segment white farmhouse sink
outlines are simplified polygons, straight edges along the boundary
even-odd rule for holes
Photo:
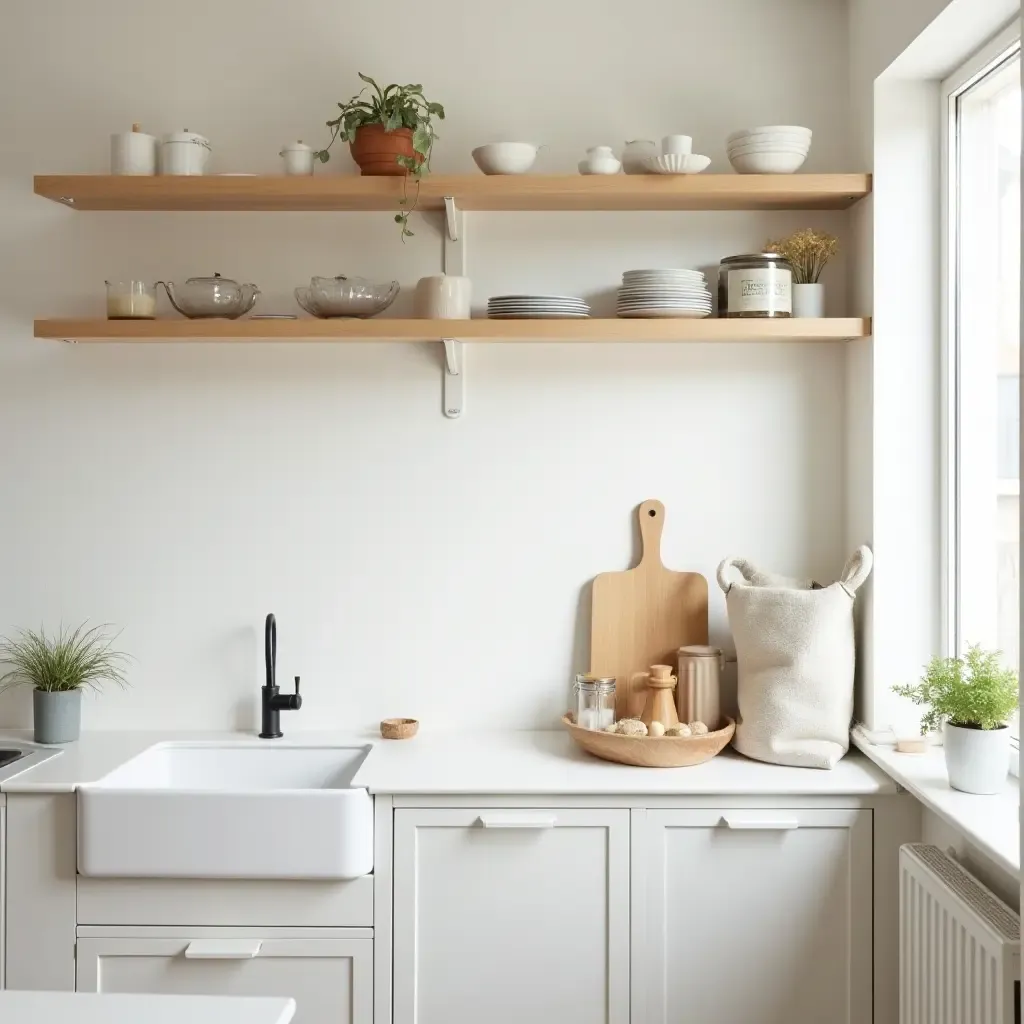
[[[349,788],[350,781],[371,748],[288,746],[273,741],[229,744],[165,743],[153,746],[93,784],[78,789],[78,870],[85,876],[118,877],[346,879],[370,873],[373,868],[373,803],[365,788]]]

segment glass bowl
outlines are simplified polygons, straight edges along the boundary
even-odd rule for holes
[[[318,318],[346,317],[365,318],[375,316],[387,308],[399,293],[400,287],[399,282],[376,283],[357,277],[338,276],[333,278],[313,277],[308,287],[296,288],[294,294],[298,303],[305,311]]]

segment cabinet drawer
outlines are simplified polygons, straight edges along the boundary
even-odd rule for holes
[[[831,1024],[870,1024],[872,1017],[872,826],[870,810],[758,809],[647,811],[645,829],[646,865],[637,865],[633,876],[637,901],[645,901],[645,949],[635,950],[636,1024],[718,1024],[723,1021],[780,1022],[827,1021]]]
[[[394,837],[394,1024],[447,1024],[486,1017],[488,1024],[518,1024],[532,1020],[565,1024],[627,1024],[629,1017],[629,810],[527,809],[396,809]]]
[[[177,929],[171,934],[79,938],[77,945],[76,991],[86,992],[269,996],[295,998],[298,1009],[293,1024],[372,1024],[372,939],[270,937],[256,929],[199,929]]]
[[[240,927],[371,927],[373,923],[373,875],[340,882],[203,879],[102,879],[77,876],[77,920],[79,925],[153,926],[217,926],[227,924]]]

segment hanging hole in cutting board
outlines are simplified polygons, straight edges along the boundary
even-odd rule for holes
[[[657,513],[655,509],[650,509],[648,512],[649,517],[655,517]]]

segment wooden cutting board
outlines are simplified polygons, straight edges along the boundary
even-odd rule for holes
[[[643,502],[637,509],[642,543],[642,557],[637,567],[624,571],[602,573],[595,578],[593,585],[591,635],[591,673],[602,676],[615,676],[617,681],[616,713],[618,717],[641,714],[646,694],[643,680],[637,680],[632,690],[629,679],[633,673],[644,671],[652,664],[668,664],[677,669],[677,650],[681,645],[708,644],[708,582],[700,573],[671,571],[663,565],[660,552],[665,513],[663,502],[654,499]]]

